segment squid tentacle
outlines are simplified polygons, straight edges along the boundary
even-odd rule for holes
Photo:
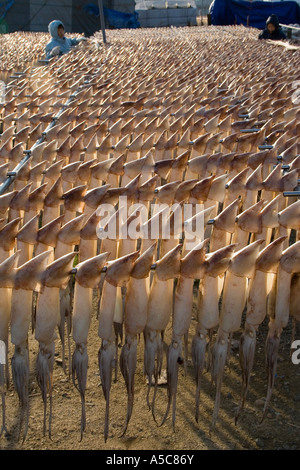
[[[148,381],[147,393],[146,397],[148,408],[152,411],[152,415],[155,422],[156,422],[155,412],[154,411],[156,394],[157,390],[158,379],[161,373],[162,364],[163,356],[163,345],[162,334],[156,331],[150,330],[146,328],[144,331],[144,340],[145,344],[144,351],[144,373],[147,377]],[[150,393],[152,381],[152,377],[154,377],[154,391],[151,404],[150,401]]]
[[[154,389],[151,406],[152,414],[154,421],[157,422],[155,414],[155,403],[158,386],[158,380],[161,375],[163,359],[163,342],[164,332],[161,332],[161,334],[158,334],[157,337],[156,361],[155,365],[156,365],[153,372],[154,380]]]
[[[48,432],[50,440],[51,438],[52,408],[52,384],[54,361],[54,353],[55,347],[54,342],[47,345],[40,342],[36,368],[37,372],[37,382],[40,388],[42,393],[42,397],[44,405],[44,420],[43,433],[45,437],[46,431],[46,423],[47,401],[47,394],[49,394],[49,430]]]
[[[228,345],[228,335],[222,333],[217,339],[215,343],[212,348],[212,370],[211,372],[212,380],[215,384],[216,388],[216,395],[215,402],[212,419],[211,428],[212,429],[214,428],[217,421],[218,414],[220,406],[221,398],[221,389],[225,367],[227,359]]]
[[[170,409],[173,402],[172,413],[172,426],[175,431],[175,423],[176,401],[176,396],[178,380],[178,365],[183,362],[182,355],[182,347],[181,340],[173,340],[169,346],[167,356],[167,364],[168,398],[168,402],[166,411],[163,419],[160,426],[164,424],[169,414]]]
[[[280,341],[280,334],[277,330],[273,331],[275,332],[269,331],[266,341],[266,362],[268,377],[268,382],[266,399],[263,411],[263,415],[261,420],[261,424],[266,416],[271,399],[272,394],[274,386],[275,380],[276,371],[278,354]]]
[[[23,443],[26,437],[28,429],[28,421],[29,417],[28,402],[29,401],[28,394],[29,372],[29,354],[27,346],[16,346],[14,354],[12,358],[12,368],[13,382],[18,395],[21,407],[20,422],[19,439],[24,420],[24,415],[26,415],[23,436]]]
[[[5,370],[5,366],[2,364],[0,364],[0,388],[1,392],[2,412],[2,426],[0,432],[0,438],[3,433],[4,432],[8,433],[6,426],[6,422],[5,403],[5,383],[6,379]]]
[[[86,427],[85,399],[85,393],[87,380],[88,358],[87,349],[86,345],[82,343],[83,344],[76,344],[76,348],[73,354],[72,359],[72,377],[73,383],[76,388],[79,392],[81,397],[81,405],[82,409],[81,416],[81,439],[82,441],[84,431]]]
[[[111,341],[103,340],[100,348],[98,354],[98,359],[102,390],[106,401],[105,417],[104,430],[104,436],[105,442],[107,441],[109,428],[109,415],[110,393],[112,381],[112,371],[115,358],[115,345]]]
[[[242,374],[242,386],[240,403],[235,417],[235,424],[237,424],[238,419],[242,410],[243,410],[246,400],[249,388],[250,382],[250,377],[253,366],[256,346],[256,329],[246,324],[245,329],[243,333],[240,338],[240,363]]]
[[[133,409],[134,395],[134,377],[136,368],[137,358],[137,339],[135,338],[128,341],[123,345],[120,357],[120,368],[125,381],[128,396],[127,411],[126,420],[123,432],[121,435],[122,438],[125,434],[132,414]]]
[[[192,352],[192,359],[194,367],[196,387],[195,402],[195,417],[197,424],[199,420],[199,412],[200,396],[201,384],[203,372],[205,365],[205,357],[207,341],[205,336],[200,330],[194,337],[192,341],[191,354]]]

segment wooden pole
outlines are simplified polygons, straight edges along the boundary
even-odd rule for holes
[[[104,20],[103,2],[102,0],[98,0],[99,12],[100,19],[101,31],[102,29],[103,42],[106,43],[105,23]]]

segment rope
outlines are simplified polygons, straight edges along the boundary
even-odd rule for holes
[[[297,27],[289,25],[281,24],[282,23],[278,24],[282,27],[288,28],[290,29],[294,29],[300,31],[300,27]]]

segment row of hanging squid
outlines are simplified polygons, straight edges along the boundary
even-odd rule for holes
[[[172,412],[172,423],[175,427],[178,369],[191,352],[195,378],[195,418],[198,423],[201,412],[201,380],[207,364],[215,387],[215,402],[211,427],[216,425],[221,404],[221,390],[232,334],[240,332],[241,397],[236,422],[245,405],[255,356],[257,332],[266,317],[269,321],[266,348],[268,390],[262,418],[266,415],[272,395],[281,334],[290,319],[300,321],[300,224],[300,201],[295,197],[299,179],[299,127],[300,107],[296,104],[294,83],[299,79],[300,52],[257,41],[255,30],[240,27],[202,28],[108,31],[108,45],[101,44],[99,32],[66,55],[52,60],[45,67],[19,60],[18,73],[6,76],[6,98],[1,105],[0,167],[0,338],[5,345],[6,360],[0,364],[0,383],[2,398],[2,433],[6,430],[5,395],[10,383],[10,368],[14,387],[20,402],[20,433],[25,440],[28,430],[30,328],[39,346],[36,364],[36,377],[44,404],[44,435],[47,430],[47,405],[49,401],[48,433],[51,437],[53,374],[57,333],[62,343],[63,367],[67,374],[65,342],[69,344],[72,380],[81,397],[81,439],[86,426],[85,394],[88,378],[89,351],[88,337],[92,316],[97,315],[99,344],[98,361],[105,406],[104,439],[108,439],[110,394],[114,371],[119,367],[127,388],[127,411],[123,433],[127,431],[134,408],[134,390],[138,343],[143,342],[146,401],[156,421],[155,399],[164,359],[165,330],[172,328],[167,351],[167,406],[161,425]],[[42,57],[45,36],[31,34],[30,39]],[[196,302],[196,326],[191,344],[187,341]],[[113,222],[119,229],[114,236],[100,237]],[[137,229],[138,236],[123,236],[133,224]],[[121,210],[119,200],[126,197],[126,217]],[[113,209],[105,218],[99,209],[105,206]],[[186,204],[192,210],[187,217],[180,217]],[[200,235],[193,229],[200,220],[203,229]],[[152,223],[158,228],[155,237],[149,228]],[[93,302],[95,293],[99,301],[96,313]],[[169,228],[169,237],[164,236],[165,225]],[[147,219],[142,218],[142,208],[146,209]]]

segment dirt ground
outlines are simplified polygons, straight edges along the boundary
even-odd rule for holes
[[[18,439],[20,410],[16,393],[12,384],[6,394],[6,420],[8,432],[3,434],[0,439],[0,450],[131,450],[295,450],[300,448],[300,365],[294,365],[291,360],[290,351],[292,328],[290,323],[282,335],[275,386],[268,415],[262,424],[260,423],[267,383],[265,367],[264,345],[267,332],[267,319],[261,326],[258,335],[255,361],[247,403],[237,425],[233,422],[239,399],[241,384],[238,343],[240,331],[233,337],[231,352],[226,369],[222,389],[221,407],[215,431],[210,432],[210,427],[215,395],[214,387],[211,386],[209,371],[204,375],[201,397],[199,424],[194,419],[195,409],[194,401],[195,387],[193,367],[190,354],[185,374],[183,365],[179,369],[179,373],[175,431],[172,429],[171,415],[163,425],[159,426],[167,405],[167,385],[159,385],[156,402],[156,413],[158,424],[156,424],[147,406],[146,397],[147,384],[143,374],[143,340],[141,336],[138,351],[138,359],[135,380],[135,399],[132,417],[125,436],[121,437],[126,414],[127,398],[124,380],[119,370],[116,383],[112,385],[111,393],[109,437],[106,444],[103,437],[105,402],[100,382],[97,356],[100,343],[97,333],[97,320],[95,314],[90,329],[88,345],[89,363],[86,397],[86,430],[80,442],[80,427],[81,409],[80,396],[69,377],[62,369],[61,345],[60,338],[56,342],[56,358],[53,379],[53,400],[52,439],[47,434],[43,437],[43,405],[41,393],[35,378],[35,363],[37,355],[37,343],[32,335],[29,338],[31,366],[29,428],[25,443]],[[189,346],[194,332],[195,319],[193,319],[190,331]],[[170,333],[170,327],[165,336],[165,346],[167,346]],[[71,337],[71,347],[73,352],[74,343]],[[300,337],[298,328],[295,339]],[[49,413],[49,401],[46,412]],[[13,350],[11,346],[10,356]],[[66,360],[68,365],[68,354]]]

